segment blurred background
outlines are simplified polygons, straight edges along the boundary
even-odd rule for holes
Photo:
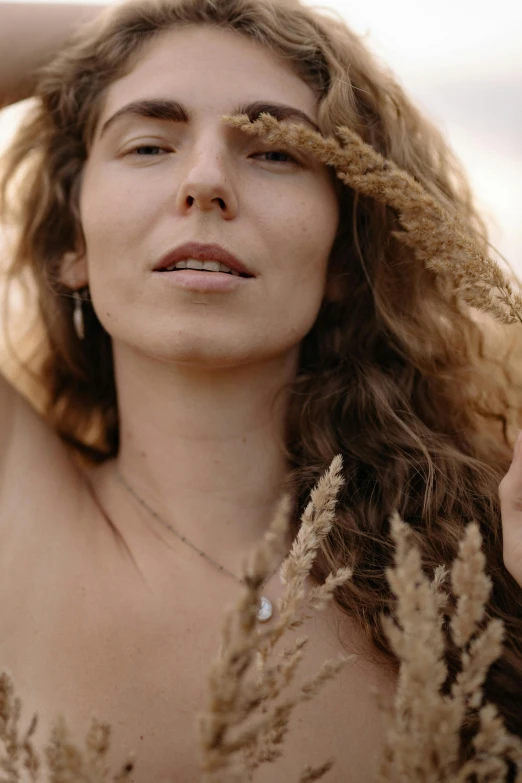
[[[330,0],[330,2],[306,2],[311,6],[327,8],[343,17],[356,32],[363,35],[367,44],[377,57],[391,68],[402,85],[429,117],[437,123],[464,164],[482,210],[490,227],[492,244],[505,256],[518,275],[522,277],[522,222],[520,213],[522,202],[522,1],[516,0],[438,0],[437,4],[412,0],[363,0]],[[26,101],[0,111],[0,154],[24,116]]]

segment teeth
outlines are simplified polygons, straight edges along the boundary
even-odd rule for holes
[[[175,269],[185,269],[204,270],[208,271],[229,273],[235,276],[240,276],[240,273],[231,269],[227,266],[216,261],[201,261],[193,259],[188,259],[185,261],[181,261],[165,269],[165,271],[172,271]]]
[[[186,264],[186,268],[191,269],[197,270],[201,270],[206,262],[199,261],[194,259],[187,259]]]

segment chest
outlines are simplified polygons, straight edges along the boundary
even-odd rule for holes
[[[65,715],[75,741],[82,745],[92,717],[111,725],[110,765],[121,766],[131,750],[136,753],[136,765],[132,783],[198,779],[195,719],[207,696],[204,675],[217,649],[219,624],[205,603],[202,589],[183,589],[182,578],[168,582],[139,571],[144,565],[140,562],[133,576],[126,569],[110,568],[112,558],[96,557],[96,545],[82,551],[81,538],[69,541],[59,537],[53,541],[16,541],[3,550],[0,583],[0,666],[12,672],[17,695],[22,699],[21,729],[27,728],[35,711],[39,717],[35,741],[36,748],[42,750],[58,713]],[[168,588],[177,590],[178,600],[167,593]]]
[[[241,588],[219,574],[211,577],[192,554],[180,554],[176,569],[156,568],[152,548],[124,554],[107,532],[91,527],[89,533],[55,526],[56,535],[13,536],[3,545],[0,557],[0,667],[11,671],[22,703],[21,731],[27,728],[35,711],[40,716],[34,742],[38,752],[47,743],[50,729],[59,713],[65,715],[75,742],[82,745],[92,717],[111,725],[111,748],[107,761],[115,772],[133,750],[137,762],[130,783],[158,783],[196,781],[199,777],[199,753],[196,729],[197,714],[208,706],[208,669],[218,650],[225,608],[236,602]],[[305,764],[318,764],[332,756],[338,764],[325,778],[326,783],[344,783],[348,769],[352,783],[368,783],[377,762],[384,726],[371,689],[391,693],[389,680],[362,658],[328,683],[312,701],[297,708],[285,741],[285,755],[276,764],[261,766],[254,780],[261,783],[297,780]],[[339,629],[333,614],[314,617],[287,639],[290,643],[298,635],[307,635],[311,641],[297,677],[301,681],[316,672],[324,660],[346,652],[336,641]],[[265,590],[274,603],[282,589],[275,579]]]

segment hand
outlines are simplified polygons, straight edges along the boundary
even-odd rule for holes
[[[499,492],[502,518],[503,540],[503,553],[504,563],[507,569],[517,582],[522,586],[522,429],[516,441],[513,460],[509,469],[499,485]]]

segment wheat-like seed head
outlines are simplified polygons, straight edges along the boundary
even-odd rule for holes
[[[400,663],[398,690],[377,778],[378,783],[464,783],[473,775],[489,783],[504,781],[508,758],[519,767],[517,782],[522,783],[522,741],[508,733],[494,705],[483,703],[482,687],[489,667],[501,653],[503,629],[500,620],[485,621],[485,606],[490,590],[478,526],[473,523],[467,528],[451,573],[451,585],[458,605],[451,622],[452,637],[461,651],[461,669],[448,695],[441,692],[448,675],[442,627],[447,596],[442,589],[446,575],[441,565],[431,582],[424,573],[421,558],[403,521],[394,513],[390,530],[396,545],[395,565],[388,573],[389,584],[397,599],[395,617],[382,619],[391,645]],[[271,627],[259,630],[255,619],[261,587],[271,570],[288,528],[289,498],[283,497],[266,535],[244,568],[245,589],[236,608],[225,617],[220,648],[209,675],[209,704],[198,725],[202,759],[203,783],[247,783],[261,763],[273,763],[280,757],[289,723],[297,705],[312,698],[352,657],[326,662],[316,676],[301,685],[298,695],[273,704],[295,678],[307,641],[300,637],[273,662],[270,657],[280,637],[303,624],[307,609],[322,609],[352,573],[349,568],[339,568],[306,594],[305,582],[323,539],[332,528],[338,493],[343,483],[341,455],[337,455],[319,482],[302,517],[300,530],[280,573],[286,589],[278,607],[279,616]],[[307,150],[325,164],[334,167],[340,180],[350,187],[395,209],[401,229],[392,235],[413,250],[417,258],[442,279],[447,290],[458,294],[465,303],[493,315],[501,323],[522,322],[522,298],[495,261],[484,255],[467,234],[466,226],[410,175],[377,152],[346,126],[337,129],[340,143],[295,124],[281,123],[266,113],[252,124],[246,116],[223,116],[224,121],[246,133]],[[44,753],[54,783],[106,783],[108,772],[104,763],[110,742],[110,726],[94,721],[82,751],[70,739],[64,718],[58,719]],[[6,752],[0,759],[7,781],[16,783],[21,765],[36,783],[41,783],[41,763],[31,742],[37,724],[34,719],[23,736],[18,731],[22,702],[15,697],[12,677],[6,672],[0,673],[0,739]],[[460,729],[470,709],[479,711],[479,728],[474,738],[474,757],[460,766]],[[319,780],[332,768],[332,759],[317,767],[304,769],[297,783]],[[133,753],[112,782],[121,783],[129,778],[134,762]]]
[[[450,628],[461,651],[461,669],[449,693],[441,692],[447,675],[442,627],[445,596],[441,591],[447,574],[443,567],[437,569],[431,582],[427,577],[409,529],[396,512],[391,517],[391,534],[396,546],[394,567],[387,574],[397,601],[394,617],[382,620],[401,666],[394,708],[388,713],[390,725],[375,783],[467,783],[474,774],[479,782],[504,783],[508,758],[522,774],[522,740],[508,733],[494,704],[484,703],[482,689],[488,668],[501,652],[503,624],[494,618],[485,624],[485,605],[491,585],[484,571],[479,527],[472,523],[466,530],[450,575],[457,608]],[[272,661],[274,641],[293,625],[310,604],[321,606],[332,597],[332,590],[351,576],[348,568],[330,575],[324,584],[301,596],[303,574],[311,566],[321,538],[330,528],[341,481],[342,459],[335,458],[318,485],[301,520],[305,531],[287,558],[307,563],[286,562],[287,590],[294,598],[281,600],[285,613],[271,628],[259,629],[253,620],[263,579],[271,572],[276,554],[284,539],[290,505],[287,497],[283,497],[266,535],[245,566],[246,587],[235,609],[227,615],[220,649],[209,675],[209,704],[199,723],[199,738],[202,754],[202,783],[249,783],[260,764],[274,764],[284,752],[284,742],[292,716],[300,703],[313,699],[320,688],[340,671],[353,656],[326,661],[315,675],[300,685],[297,695],[284,697],[286,687],[294,680],[308,640],[300,636]],[[44,753],[54,783],[107,783],[109,773],[104,761],[109,747],[110,726],[93,721],[83,751],[71,741],[64,717],[59,717]],[[0,760],[9,783],[16,783],[21,765],[29,771],[33,782],[42,783],[40,762],[30,741],[37,725],[34,719],[22,738],[18,730],[22,702],[14,696],[13,679],[6,671],[0,675],[0,738],[6,750]],[[460,764],[460,730],[470,710],[478,710],[480,724],[473,740],[473,757]],[[316,767],[307,767],[296,779],[297,783],[319,780],[332,768],[335,760],[331,759]],[[134,760],[132,755],[111,782],[122,783],[130,778]]]
[[[482,688],[488,669],[502,652],[503,623],[494,618],[482,629],[491,583],[484,571],[485,561],[481,551],[481,538],[478,526],[472,522],[466,528],[457,557],[451,568],[451,580],[457,608],[451,624],[452,634],[461,654],[461,668],[449,694],[442,689],[449,673],[443,656],[444,644],[442,625],[445,600],[437,600],[442,574],[437,572],[431,585],[423,571],[420,556],[412,540],[408,527],[395,512],[391,520],[391,533],[396,545],[394,566],[388,573],[389,584],[398,601],[394,618],[383,617],[386,632],[401,665],[397,695],[377,779],[377,783],[405,783],[423,781],[438,783],[464,783],[477,774],[477,780],[492,783],[504,783],[508,758],[522,769],[522,742],[506,730],[504,723],[493,705],[484,703]],[[479,708],[480,726],[473,740],[474,758],[462,764],[460,731],[470,713]]]
[[[344,656],[334,661],[326,661],[316,675],[301,685],[297,697],[288,697],[278,704],[272,704],[294,679],[307,642],[307,638],[298,638],[273,661],[270,657],[277,642],[287,630],[297,628],[303,621],[302,615],[306,608],[323,606],[331,599],[334,589],[352,576],[350,569],[340,569],[313,592],[310,602],[304,586],[322,540],[332,528],[338,493],[344,481],[341,474],[342,460],[338,454],[311,493],[310,501],[301,518],[301,527],[289,553],[280,568],[280,576],[286,590],[278,602],[279,615],[273,625],[262,629],[249,622],[233,622],[233,618],[255,614],[260,587],[273,569],[276,552],[282,543],[286,532],[290,507],[287,499],[279,508],[268,533],[252,554],[251,561],[257,564],[255,583],[258,591],[249,588],[249,582],[238,606],[227,616],[219,657],[215,662],[210,681],[211,698],[208,711],[199,718],[199,733],[202,752],[203,783],[228,782],[227,774],[236,775],[238,766],[242,766],[246,782],[261,764],[272,763],[280,757],[291,717],[298,704],[309,700],[354,656]],[[304,770],[301,780],[317,780],[332,766],[329,762],[319,768]],[[269,554],[266,542],[270,539],[274,545]],[[246,574],[252,574],[252,569],[247,569]],[[253,719],[253,725],[246,724]]]
[[[460,296],[468,305],[489,313],[499,322],[507,324],[522,323],[522,295],[516,291],[497,262],[486,256],[470,237],[467,229],[460,219],[423,187],[414,177],[378,152],[347,126],[337,127],[337,134],[341,141],[323,136],[298,124],[279,121],[269,114],[263,113],[252,123],[246,115],[223,115],[221,120],[249,135],[264,136],[269,143],[283,143],[292,147],[305,150],[327,165],[335,168],[338,178],[349,187],[396,210],[401,230],[391,232],[395,238],[412,249],[418,259],[444,280],[447,288]]]

